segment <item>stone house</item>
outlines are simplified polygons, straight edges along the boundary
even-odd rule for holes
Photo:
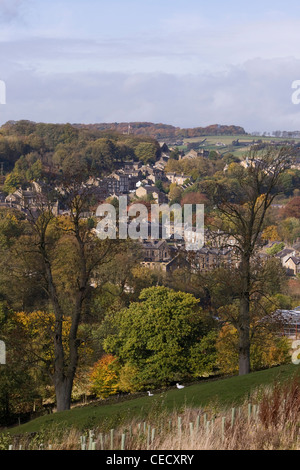
[[[180,175],[175,173],[176,172],[168,172],[167,174],[166,172],[166,177],[171,183],[175,183],[181,186],[183,185],[185,181],[189,179],[189,178],[187,175],[181,174]]]
[[[238,265],[239,261],[238,257],[235,251],[229,248],[227,249],[222,249],[202,247],[197,253],[194,262],[194,267],[198,270],[206,272],[212,271],[212,270],[222,266],[229,267],[235,267]]]
[[[285,263],[285,266],[287,270],[287,274],[290,275],[297,276],[295,275],[300,274],[300,257],[292,256],[290,257],[289,257]]]
[[[138,198],[144,198],[148,196],[148,195],[152,195],[154,199],[158,204],[165,203],[167,202],[167,198],[165,194],[161,192],[154,186],[148,185],[144,185],[146,186],[141,186],[137,189],[135,193]]]
[[[209,151],[204,149],[197,150],[191,149],[186,155],[182,156],[179,157],[180,161],[182,159],[195,159],[200,157],[207,158],[209,157]]]
[[[21,210],[26,209],[30,207],[35,207],[37,200],[37,193],[31,189],[29,188],[25,190],[20,189],[19,187],[14,193],[10,194],[5,198],[5,202],[12,207],[15,207]]]
[[[141,242],[143,254],[143,260],[141,263],[142,266],[148,267],[153,269],[166,270],[165,266],[172,261],[174,256],[172,248],[168,244],[165,240],[145,240]]]

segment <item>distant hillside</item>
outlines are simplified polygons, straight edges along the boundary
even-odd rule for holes
[[[124,122],[122,123],[100,123],[84,125],[86,124],[73,124],[74,127],[80,128],[84,128],[92,130],[112,130],[120,133],[136,135],[145,135],[150,136],[158,140],[171,140],[183,138],[189,138],[216,135],[247,135],[243,127],[231,125],[231,126],[217,124],[204,127],[199,127],[182,129],[174,126],[160,123],[155,124],[148,122]]]
[[[70,124],[37,123],[27,120],[9,121],[0,127],[0,160],[3,164],[5,174],[13,172],[10,177],[11,181],[6,187],[7,192],[12,192],[21,185],[25,186],[33,179],[39,179],[50,175],[58,177],[61,173],[76,172],[82,176],[87,178],[92,175],[100,176],[109,174],[120,166],[123,162],[128,160],[140,161],[145,164],[153,163],[161,157],[161,149],[157,140],[148,135],[129,135],[111,130],[100,130],[93,128],[75,127]]]

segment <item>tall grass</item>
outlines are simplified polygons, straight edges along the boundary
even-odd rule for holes
[[[86,442],[85,449],[114,450],[252,450],[300,450],[299,434],[300,416],[300,377],[295,377],[291,382],[282,384],[278,383],[256,390],[248,400],[238,407],[222,408],[215,404],[206,409],[200,409],[185,407],[179,411],[168,412],[154,407],[145,420],[141,422],[136,418],[129,421],[115,430],[103,433],[99,428],[83,436],[81,432],[74,428],[64,429],[63,426],[42,431],[34,435],[23,436],[11,438],[6,434],[5,442],[0,443],[0,448],[8,449],[9,444],[15,449],[48,449],[50,445],[53,450],[80,450],[83,442]]]

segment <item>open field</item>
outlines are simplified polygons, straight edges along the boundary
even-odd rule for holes
[[[51,426],[73,427],[79,430],[91,429],[97,427],[107,431],[133,419],[146,419],[150,417],[167,411],[171,413],[175,410],[179,411],[187,407],[202,409],[208,406],[225,407],[237,406],[250,396],[253,391],[259,387],[278,381],[283,382],[290,379],[295,375],[300,375],[300,367],[291,364],[249,374],[245,376],[208,381],[187,386],[182,390],[172,389],[154,392],[154,396],[150,397],[140,394],[136,399],[134,395],[121,400],[111,399],[105,402],[74,408],[72,410],[43,416],[25,424],[13,428],[9,430],[10,435],[36,432]]]
[[[260,140],[264,142],[273,141],[278,142],[285,141],[288,139],[283,137],[263,136],[256,136],[241,134],[243,135],[226,135],[204,136],[192,138],[185,138],[183,143],[199,142],[206,139],[205,144],[214,145],[218,142],[222,142],[227,145],[231,144],[233,140],[238,140],[241,142],[251,142],[254,140]],[[298,142],[300,139],[290,139],[296,142]]]
[[[188,138],[184,139],[184,145],[179,148],[186,150],[187,148],[187,144],[192,143],[200,142],[206,139],[202,147],[207,150],[214,150],[218,151],[222,154],[229,153],[233,153],[236,157],[242,158],[245,153],[248,149],[247,143],[249,143],[255,140],[260,140],[264,142],[274,141],[277,142],[286,141],[286,138],[278,137],[263,136],[241,135],[226,135],[222,136],[203,136],[195,138]],[[242,145],[238,147],[232,145],[233,140],[239,140],[241,144],[245,142],[245,146]],[[215,144],[222,143],[225,145],[223,146],[219,146]],[[299,142],[300,139],[290,139],[296,141],[294,142]]]

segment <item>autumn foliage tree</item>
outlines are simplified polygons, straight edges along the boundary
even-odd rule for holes
[[[224,234],[224,238],[229,237],[235,241],[233,245],[239,258],[239,263],[236,270],[238,275],[236,284],[239,290],[237,297],[239,301],[239,313],[236,325],[239,336],[239,370],[240,376],[249,373],[251,368],[250,361],[250,350],[251,342],[250,333],[252,293],[255,285],[258,272],[253,262],[257,254],[257,250],[260,244],[260,237],[263,230],[267,212],[276,196],[282,191],[282,178],[290,164],[292,152],[290,148],[275,149],[271,147],[267,147],[262,150],[251,149],[248,154],[248,164],[247,168],[237,165],[231,176],[235,181],[234,187],[229,186],[227,181],[214,184],[211,188],[211,198],[215,203],[219,220],[216,225]]]
[[[269,331],[262,329],[257,334],[252,337],[251,346],[251,370],[257,370],[272,367],[290,362],[291,358],[288,338],[279,336]],[[235,374],[239,368],[239,340],[237,330],[230,324],[225,324],[220,331],[219,335],[216,342],[216,359],[217,365],[221,373],[228,374]]]
[[[300,219],[300,196],[298,196],[294,198],[288,201],[288,202],[281,211],[280,214],[283,218],[296,218]]]
[[[82,217],[82,213],[86,210],[89,194],[81,190],[75,175],[72,182],[65,182],[63,191],[64,205],[69,208],[69,216],[62,218],[54,216],[52,209],[53,205],[51,197],[41,196],[37,210],[28,217],[26,236],[21,239],[16,247],[20,253],[20,258],[24,258],[24,263],[18,266],[20,270],[26,270],[34,259],[34,268],[31,272],[31,277],[44,293],[46,308],[54,314],[54,321],[52,333],[53,347],[53,360],[49,371],[55,390],[58,411],[70,409],[72,390],[79,360],[79,352],[83,339],[79,334],[79,328],[88,303],[93,295],[92,278],[100,276],[97,281],[101,284],[101,272],[100,267],[111,261],[121,245],[114,240],[100,240],[90,227],[87,220]],[[64,335],[66,321],[69,325],[67,339]]]
[[[90,374],[91,392],[97,395],[96,396],[104,399],[111,395],[115,394],[119,388],[119,376],[120,366],[117,358],[110,354],[107,354],[94,364]]]

